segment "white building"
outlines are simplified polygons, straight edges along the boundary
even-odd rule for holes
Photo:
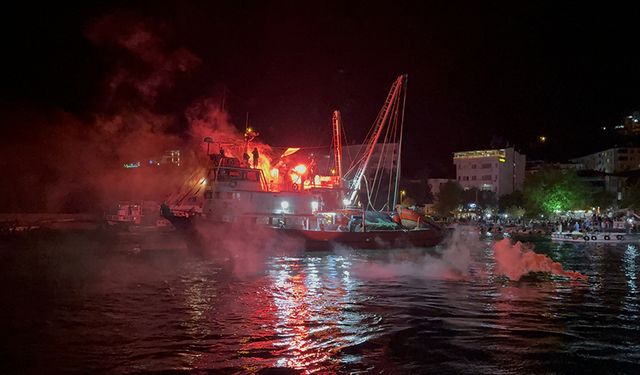
[[[573,162],[583,164],[585,170],[594,170],[609,173],[615,173],[630,170],[635,170],[640,169],[640,148],[631,148],[624,147],[620,148],[613,148],[592,154],[570,160]]]
[[[497,196],[509,194],[516,190],[521,190],[524,182],[526,160],[526,156],[515,151],[513,147],[504,149],[482,150],[458,152],[454,153],[454,163],[456,170],[456,178],[462,187],[466,189],[473,187],[483,190],[489,190],[495,192]]]

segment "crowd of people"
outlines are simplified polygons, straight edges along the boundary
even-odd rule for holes
[[[556,232],[568,232],[570,231],[587,233],[590,232],[604,232],[623,229],[628,233],[634,232],[636,229],[635,221],[628,217],[622,217],[624,227],[622,229],[620,226],[616,227],[614,220],[610,217],[594,214],[593,216],[582,219],[570,219],[560,220],[555,223],[554,227]]]

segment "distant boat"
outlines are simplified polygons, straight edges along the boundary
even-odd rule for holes
[[[640,241],[640,237],[636,234],[630,234],[618,232],[608,232],[586,233],[573,231],[575,232],[555,232],[551,234],[551,240],[558,242],[587,243],[609,243],[613,244],[620,243],[635,243]]]
[[[119,232],[160,232],[171,231],[174,229],[168,220],[159,215],[160,206],[157,202],[147,201],[120,201],[113,204],[111,208],[104,213],[103,223],[105,228]]]

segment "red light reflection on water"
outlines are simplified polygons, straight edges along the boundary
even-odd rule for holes
[[[277,308],[276,315],[278,321],[276,331],[284,340],[277,344],[285,349],[281,359],[277,361],[277,366],[299,369],[305,369],[310,372],[309,368],[315,364],[328,361],[330,357],[330,349],[324,350],[315,348],[309,327],[312,318],[309,305],[310,299],[308,283],[309,276],[301,265],[297,263],[293,263],[280,270],[274,286],[274,301]],[[311,286],[314,290],[317,285]],[[315,280],[310,283],[318,282]]]
[[[378,319],[344,307],[353,305],[356,282],[350,276],[352,265],[349,259],[335,255],[325,264],[324,259],[279,257],[272,259],[274,263],[266,276],[242,281],[242,285],[208,285],[200,282],[186,291],[188,297],[185,304],[190,314],[187,322],[192,335],[202,338],[202,345],[211,345],[210,350],[189,352],[189,367],[197,369],[234,368],[246,372],[256,372],[261,369],[278,367],[300,370],[304,373],[336,373],[344,362],[357,361],[360,355],[342,353],[344,348],[367,340],[376,333]]]

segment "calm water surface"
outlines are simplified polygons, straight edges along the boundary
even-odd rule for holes
[[[493,274],[491,242],[472,246],[471,276],[465,280],[441,280],[436,276],[419,274],[430,259],[420,250],[360,252],[315,253],[246,258],[234,262],[190,252],[166,239],[153,250],[128,239],[106,241],[85,234],[2,241],[0,247],[1,324],[2,373],[104,372],[134,372],[211,369],[232,373],[270,372],[281,367],[281,372],[414,373],[638,373],[640,366],[640,335],[638,279],[639,260],[636,246],[562,245],[538,241],[536,251],[588,276],[588,283],[577,282],[545,274],[533,274],[515,282]]]

